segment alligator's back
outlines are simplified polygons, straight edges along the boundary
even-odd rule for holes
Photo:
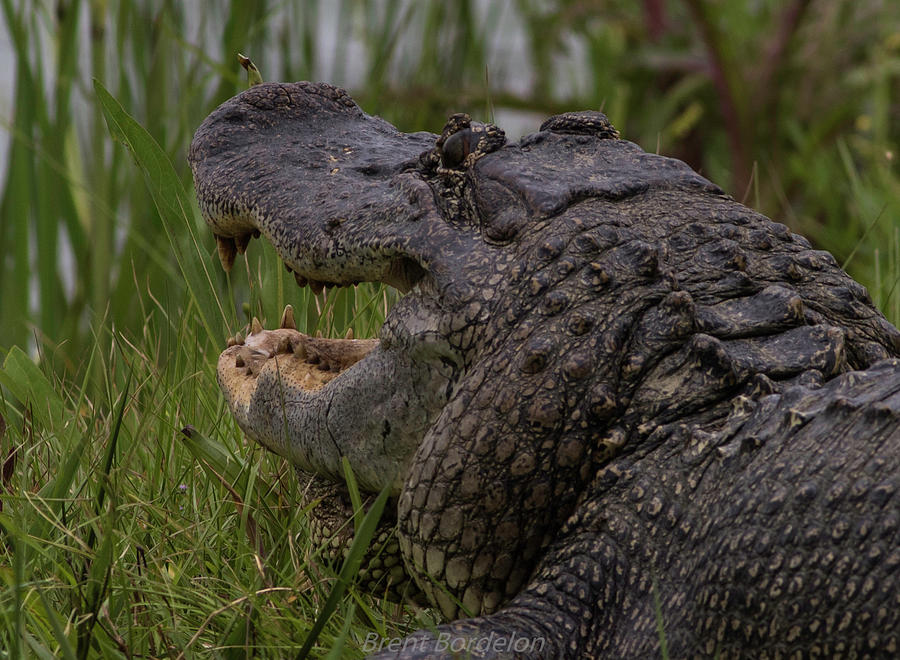
[[[739,402],[714,433],[681,424],[658,430],[643,451],[613,463],[601,474],[569,528],[568,540],[558,544],[556,564],[571,556],[576,576],[581,552],[610,559],[585,587],[603,596],[604,620],[595,626],[588,655],[610,657],[656,657],[663,634],[672,658],[699,655],[719,657],[896,657],[900,634],[900,361],[892,358],[865,371],[845,373],[822,385],[815,377],[787,387],[761,387]]]

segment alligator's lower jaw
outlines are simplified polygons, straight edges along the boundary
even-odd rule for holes
[[[362,359],[379,344],[379,339],[327,339],[312,337],[297,331],[294,327],[290,305],[282,318],[282,328],[266,330],[254,319],[250,334],[244,339],[239,336],[229,341],[230,346],[219,356],[217,367],[217,379],[232,412],[242,428],[254,436],[248,415],[260,381],[273,377],[284,392],[303,393],[312,396],[350,367]]]

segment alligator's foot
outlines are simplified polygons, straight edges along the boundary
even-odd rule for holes
[[[354,512],[347,488],[342,484],[327,481],[297,469],[297,476],[303,487],[300,505],[309,509],[307,520],[309,535],[314,551],[329,562],[335,572],[339,571],[342,563],[347,557],[354,535]],[[387,506],[384,512],[355,579],[357,585],[367,592],[393,601],[410,603],[420,606],[426,606],[427,602],[423,593],[406,572],[397,539],[395,506]],[[363,494],[362,507],[364,511],[368,509],[375,496]]]

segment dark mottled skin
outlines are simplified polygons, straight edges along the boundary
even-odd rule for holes
[[[334,477],[336,455],[362,445],[377,458],[406,440],[383,483],[395,483],[398,543],[407,571],[451,623],[413,636],[400,657],[441,657],[441,640],[473,640],[473,657],[504,656],[503,646],[476,645],[478,640],[544,639],[513,657],[659,657],[657,597],[670,657],[875,657],[897,655],[900,615],[900,335],[875,309],[865,289],[801,237],[736,202],[681,162],[649,154],[621,139],[600,113],[571,113],[550,118],[541,131],[507,146],[497,128],[455,114],[442,135],[406,134],[361,112],[344,92],[328,85],[257,85],[214,111],[197,132],[190,152],[201,209],[218,236],[226,265],[257,230],[270,240],[302,285],[383,281],[408,292],[380,330],[381,344],[315,394],[273,390],[276,377],[249,381],[249,399],[235,404],[231,353],[219,360],[220,383],[248,434],[309,470],[305,452],[318,447],[319,435],[303,435],[356,388],[368,395],[324,427],[331,438],[315,471]],[[374,418],[389,434],[356,432]],[[367,486],[377,492],[382,468]]]

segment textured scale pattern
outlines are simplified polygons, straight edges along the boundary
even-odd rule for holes
[[[226,268],[257,232],[269,239],[302,285],[320,286],[378,279],[407,292],[388,316],[379,339],[315,391],[303,387],[290,360],[249,350],[286,334],[259,328],[220,357],[218,374],[231,409],[247,434],[321,479],[340,479],[342,458],[348,458],[369,493],[390,487],[396,513],[382,539],[396,538],[396,553],[369,566],[381,577],[388,566],[394,591],[403,591],[398,565],[449,622],[384,650],[382,657],[449,657],[462,648],[475,657],[659,657],[662,625],[670,657],[889,657],[896,655],[900,622],[900,333],[877,312],[865,289],[842,272],[832,256],[736,201],[678,161],[646,153],[620,136],[600,112],[573,112],[549,118],[538,132],[509,145],[499,128],[454,114],[440,135],[405,134],[363,112],[336,87],[300,84],[256,86],[217,109],[196,133],[190,156],[202,210],[216,233]]]

